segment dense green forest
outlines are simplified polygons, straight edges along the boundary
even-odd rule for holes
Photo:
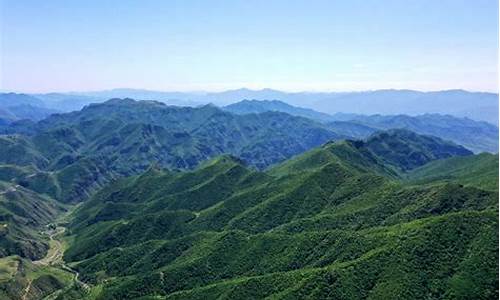
[[[264,172],[249,169],[240,160],[230,156],[224,156],[211,161],[191,172],[175,173],[151,169],[142,175],[121,180],[104,189],[77,210],[69,226],[74,241],[65,254],[65,258],[98,290],[97,299],[115,299],[148,296],[163,296],[167,299],[362,299],[422,299],[492,299],[497,296],[498,196],[494,184],[498,179],[498,156],[487,154],[466,157],[469,163],[490,160],[490,176],[484,180],[464,180],[465,171],[454,177],[450,167],[457,164],[455,157],[437,161],[440,170],[432,172],[439,180],[427,180],[425,166],[405,173],[409,164],[400,153],[376,151],[391,137],[397,136],[404,145],[412,144],[406,132],[391,135],[382,134],[366,142],[342,142],[330,143],[287,161]],[[469,169],[471,175],[477,170]]]
[[[368,125],[344,121],[322,122],[278,112],[235,114],[209,105],[197,108],[167,106],[158,102],[115,99],[71,113],[53,115],[40,121],[13,122],[3,126],[0,143],[0,298],[26,299],[498,299],[498,154],[475,154],[464,147],[438,137],[395,127],[369,133],[362,139],[351,133]]]

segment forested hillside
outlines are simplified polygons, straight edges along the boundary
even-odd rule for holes
[[[0,164],[15,165],[33,169],[28,175],[16,178],[21,185],[65,202],[80,201],[114,178],[136,174],[145,170],[152,164],[175,169],[192,169],[204,160],[226,153],[236,155],[251,165],[261,169],[331,140],[346,138],[325,126],[311,120],[277,112],[268,112],[263,114],[247,116],[234,115],[209,105],[197,108],[167,106],[159,102],[114,99],[101,104],[93,104],[77,112],[53,115],[39,122],[15,123],[7,127],[9,135],[0,136]],[[11,155],[15,150],[16,156]]]
[[[180,173],[151,169],[141,175],[122,180],[105,188],[75,212],[69,227],[75,240],[64,256],[98,291],[97,299],[117,299],[156,295],[171,299],[245,299],[249,298],[294,299],[349,299],[372,298],[376,299],[421,298],[493,298],[497,296],[497,218],[498,198],[497,191],[483,189],[483,184],[466,184],[444,180],[410,183],[404,179],[408,165],[406,160],[397,158],[407,150],[396,147],[393,152],[378,152],[380,145],[391,143],[394,136],[382,134],[366,142],[352,141],[330,143],[287,161],[265,172],[248,169],[240,159],[229,156],[220,157],[204,164],[193,171]],[[408,144],[416,137],[400,131],[397,139]],[[423,156],[434,144],[425,149],[418,148],[413,151]],[[482,156],[466,156],[470,160],[481,160]],[[491,183],[499,180],[497,175],[487,178]]]
[[[236,115],[210,105],[196,108],[168,106],[160,102],[114,99],[73,113],[55,114],[41,121],[14,121],[2,127],[5,133],[0,138],[0,297],[16,299],[224,299],[421,299],[489,299],[497,297],[498,271],[498,155],[484,153],[477,155],[462,146],[432,135],[422,135],[406,129],[376,130],[362,123],[339,121],[331,125],[280,112]],[[360,131],[366,138],[356,139]]]

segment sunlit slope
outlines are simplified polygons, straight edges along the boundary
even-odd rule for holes
[[[484,153],[478,155],[463,157],[454,157],[435,161],[414,170],[407,175],[409,182],[421,183],[437,181],[450,182],[455,182],[471,186],[475,186],[487,190],[498,191],[498,170],[499,162],[498,155]]]
[[[371,150],[373,143],[348,141],[327,144],[283,163],[265,173],[250,169],[236,157],[224,156],[211,161],[190,172],[167,172],[152,168],[142,175],[121,180],[107,187],[76,211],[70,229],[76,240],[64,255],[81,273],[83,279],[99,287],[98,299],[119,299],[158,295],[171,299],[236,299],[240,298],[301,299],[372,299],[467,298],[487,299],[497,297],[498,195],[480,186],[438,181],[433,184],[408,184],[402,179],[406,167],[438,158],[444,149],[431,144],[412,146],[412,150],[426,160],[400,160],[407,148],[393,148],[390,153]],[[383,141],[377,144],[387,145],[393,142]]]

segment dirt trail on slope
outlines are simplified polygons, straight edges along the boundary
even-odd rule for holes
[[[23,300],[28,300],[29,298],[28,299],[28,294],[31,288],[32,284],[32,280],[29,280],[28,284],[24,290],[23,289],[23,294],[21,298]]]

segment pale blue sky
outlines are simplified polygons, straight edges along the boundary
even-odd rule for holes
[[[272,88],[292,91],[303,90],[332,90],[337,91],[400,88],[431,90],[458,88],[472,90],[497,91],[498,43],[498,0],[410,0],[276,1],[270,0],[250,1],[131,1],[1,0],[1,52],[0,89],[33,92],[98,90],[122,87],[162,90],[220,90],[244,87],[253,88]]]

